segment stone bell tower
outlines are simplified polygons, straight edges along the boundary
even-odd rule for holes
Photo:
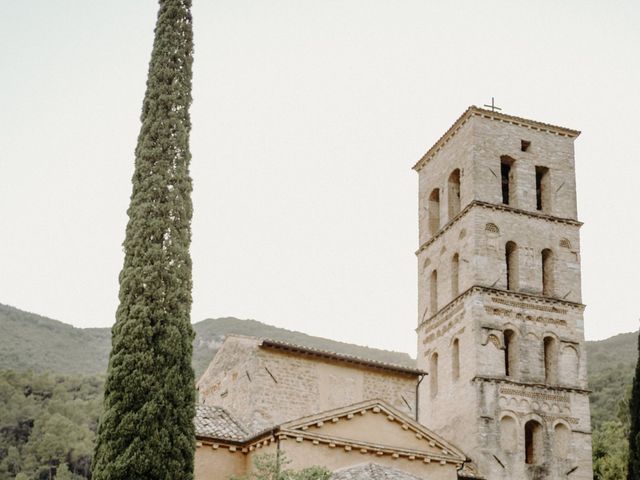
[[[592,479],[590,418],[580,276],[580,223],[577,219],[573,142],[580,132],[470,106],[414,167],[419,176],[419,248],[417,252],[419,290],[418,366],[428,372],[420,390],[420,421],[462,448],[478,466],[480,474],[489,479]]]

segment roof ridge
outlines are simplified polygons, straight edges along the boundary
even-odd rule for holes
[[[360,363],[386,368],[404,371],[408,373],[421,374],[427,373],[415,367],[415,361],[410,357],[414,366],[404,364],[373,359],[349,353],[338,352],[334,350],[330,350],[278,340],[263,337],[262,342],[259,346],[268,347],[276,347],[289,348],[304,353],[317,354],[330,356],[337,359],[350,360]]]
[[[580,135],[580,131],[556,125],[490,110],[471,105],[465,110],[445,132],[427,151],[415,164],[412,168],[419,172],[425,164],[444,146],[472,116],[480,116],[494,120],[503,121],[543,131],[547,131],[561,135],[575,138]]]

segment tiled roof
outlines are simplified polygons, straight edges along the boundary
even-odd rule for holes
[[[194,420],[197,436],[207,437],[238,442],[242,441],[248,436],[249,432],[223,408],[215,406],[198,405],[196,408],[196,416]]]
[[[299,345],[286,342],[269,339],[264,339],[259,346],[264,347],[273,348],[320,357],[329,358],[346,362],[377,368],[399,372],[412,375],[424,375],[426,372],[411,366],[392,363],[360,357],[355,355],[320,349],[308,346]]]
[[[367,463],[350,467],[333,472],[329,480],[422,480],[418,477],[395,468],[381,465],[374,463]]]

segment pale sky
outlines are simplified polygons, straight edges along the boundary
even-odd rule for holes
[[[582,130],[576,144],[579,219],[585,222],[581,232],[586,338],[599,339],[638,328],[640,165],[638,115],[640,108],[640,1],[477,1],[439,2],[423,0],[195,0],[193,9],[195,45],[191,142],[194,210],[192,255],[194,268],[193,321],[222,316],[246,318],[339,340],[414,353],[417,318],[417,176],[411,167],[469,105],[489,103],[493,95],[506,113]],[[0,302],[83,327],[105,327],[113,324],[135,146],[157,8],[155,0],[4,1],[0,5]]]

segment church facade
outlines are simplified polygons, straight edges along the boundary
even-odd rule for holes
[[[196,479],[224,478],[249,472],[256,453],[285,452],[295,468],[320,464],[334,471],[334,478],[479,479],[592,479],[590,420],[580,278],[580,223],[577,218],[573,143],[580,132],[470,106],[414,167],[419,177],[418,317],[416,362],[386,361],[267,339],[229,336],[198,383],[200,403],[197,419]]]

